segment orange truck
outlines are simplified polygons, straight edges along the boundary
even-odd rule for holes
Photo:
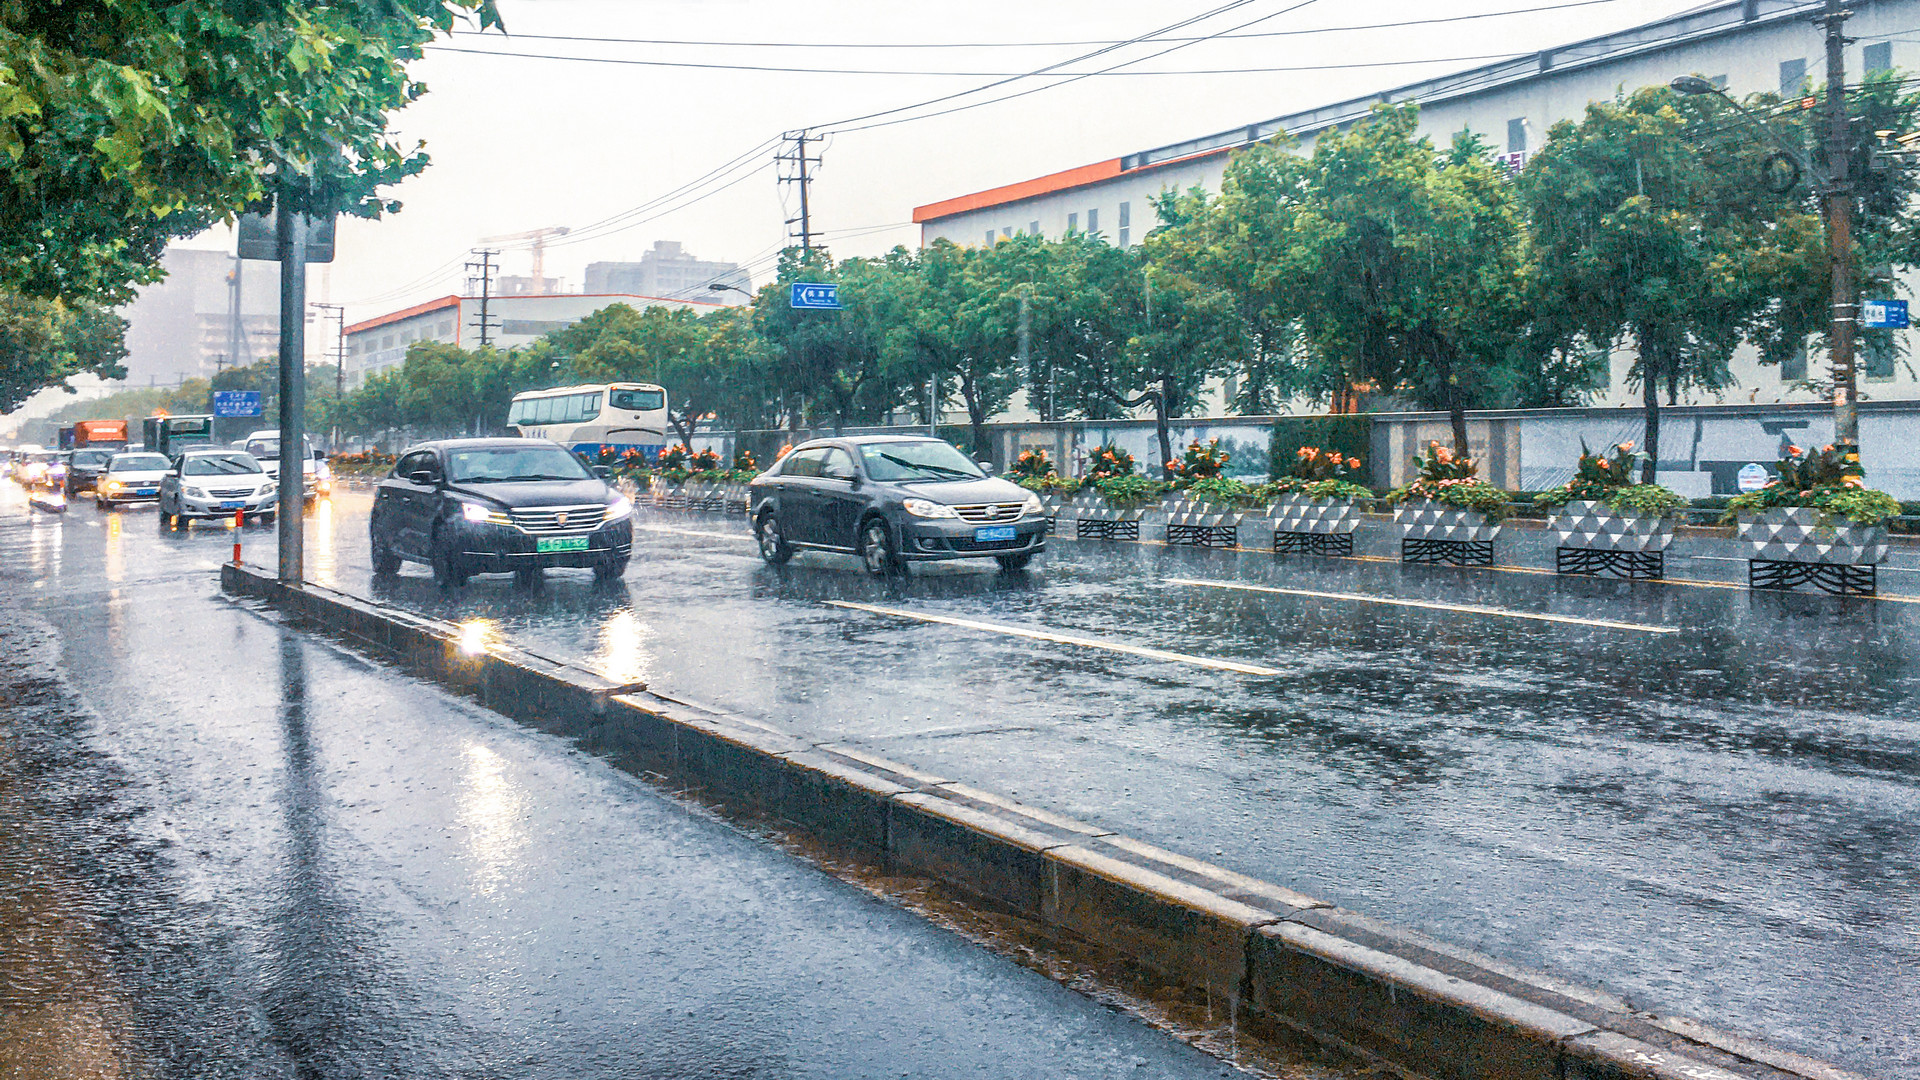
[[[103,449],[124,449],[128,443],[128,423],[124,420],[85,420],[76,422],[70,429],[61,429],[62,449],[96,448]]]

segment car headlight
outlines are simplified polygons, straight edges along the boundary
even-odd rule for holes
[[[189,498],[198,499],[203,499],[207,498],[206,492],[200,488],[188,486],[182,488],[182,494]]]
[[[606,512],[605,521],[610,522],[620,520],[630,516],[634,508],[632,500],[625,496],[619,496],[609,504]]]
[[[1023,505],[1023,515],[1041,515],[1044,511],[1044,506],[1037,493],[1029,492]]]
[[[102,486],[108,492],[121,490],[123,486],[121,482],[114,480],[105,480]]]
[[[479,503],[466,502],[462,504],[462,517],[469,522],[482,524],[511,525],[511,519],[504,513]]]
[[[275,482],[268,482],[261,486],[256,494],[260,497],[263,497],[274,494],[278,488]]]
[[[954,519],[960,516],[952,506],[928,500],[916,498],[909,498],[903,501],[903,507],[910,515],[926,518]]]

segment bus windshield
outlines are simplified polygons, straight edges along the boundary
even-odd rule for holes
[[[665,408],[665,392],[659,389],[616,389],[610,393],[610,404],[613,408],[625,411],[656,411]]]

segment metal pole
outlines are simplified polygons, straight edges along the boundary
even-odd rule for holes
[[[305,392],[304,347],[307,217],[294,209],[284,190],[276,201],[276,219],[280,274],[279,384],[280,434],[277,511],[278,543],[278,580],[284,584],[300,584],[304,579],[303,534]]]
[[[1843,453],[1856,459],[1859,451],[1855,352],[1859,305],[1852,274],[1851,214],[1853,197],[1850,182],[1851,134],[1844,75],[1844,22],[1847,15],[1839,0],[1826,0],[1823,18],[1826,34],[1827,78],[1827,160],[1829,179],[1825,193],[1828,247],[1831,270],[1831,303],[1829,345],[1831,372],[1834,382],[1834,445]]]
[[[929,431],[930,436],[938,438],[937,424],[938,420],[937,383],[937,376],[929,378],[928,401],[929,411],[928,415]]]

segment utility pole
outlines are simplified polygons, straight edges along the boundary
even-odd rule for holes
[[[237,254],[234,258],[234,265],[228,279],[230,287],[230,306],[229,349],[227,355],[236,366],[242,366],[240,359],[245,342],[242,301],[242,273],[243,261]]]
[[[808,144],[821,142],[824,136],[811,136],[803,129],[783,135],[783,141],[793,144],[792,153],[783,153],[776,158],[777,162],[794,166],[790,174],[783,170],[778,179],[781,184],[797,183],[799,187],[799,216],[786,220],[788,225],[799,224],[799,232],[788,234],[799,239],[805,256],[810,256],[813,248],[813,231],[810,224],[809,190],[812,179],[807,166],[821,164],[819,156],[809,156],[807,150]]]
[[[1839,0],[1827,0],[1819,20],[1824,26],[1826,41],[1827,85],[1826,101],[1828,181],[1824,193],[1831,274],[1831,300],[1829,350],[1834,389],[1834,445],[1843,454],[1857,460],[1859,446],[1857,411],[1857,373],[1855,360],[1859,305],[1852,272],[1853,248],[1851,230],[1853,191],[1850,181],[1851,133],[1844,70],[1844,49],[1849,42],[1842,30],[1849,13]]]
[[[330,442],[337,447],[340,433],[337,419],[338,405],[344,395],[344,305],[329,303],[311,303],[311,307],[325,312],[327,316],[336,321],[336,338],[335,355],[336,365],[335,423],[332,428]]]
[[[491,319],[490,310],[491,283],[495,268],[492,259],[500,253],[494,249],[482,249],[472,252],[479,260],[466,262],[466,268],[469,272],[469,292],[472,288],[473,275],[477,271],[480,288],[480,308],[477,321],[472,324],[478,330],[480,346],[485,347],[491,343],[492,331],[497,320]]]

